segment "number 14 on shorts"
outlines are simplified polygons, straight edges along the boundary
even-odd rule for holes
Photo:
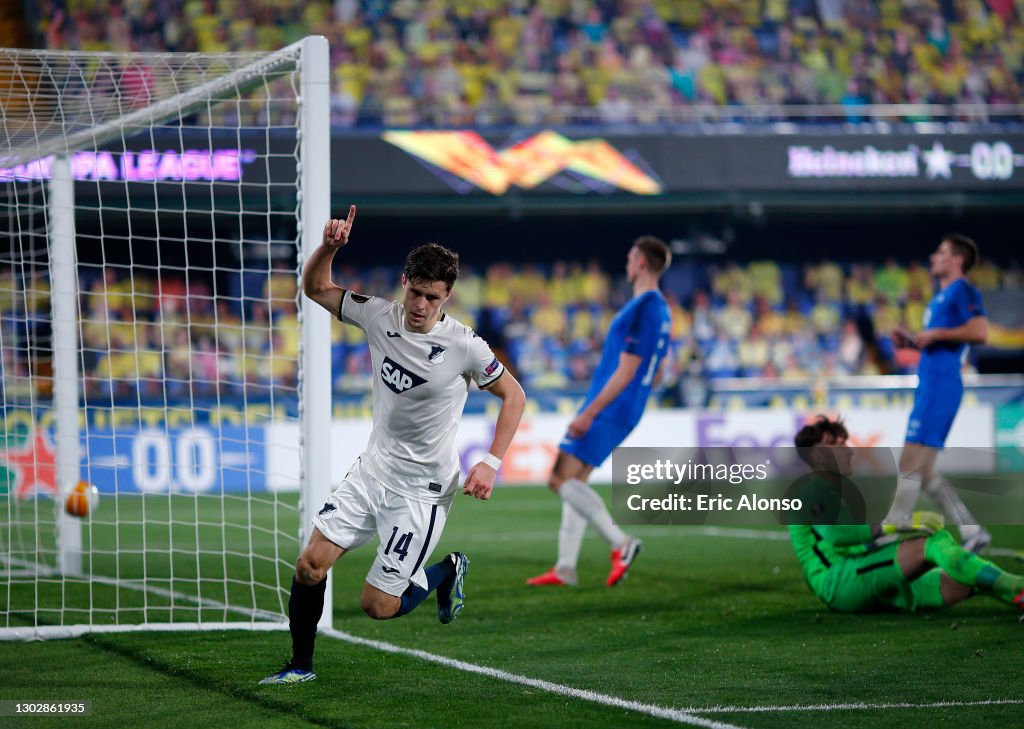
[[[392,550],[399,556],[399,561],[404,561],[413,537],[412,531],[399,535],[397,526],[394,526],[390,537],[384,551],[385,555],[390,554]]]

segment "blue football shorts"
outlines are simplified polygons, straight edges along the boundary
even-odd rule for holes
[[[596,468],[600,466],[607,458],[615,447],[621,444],[633,429],[635,424],[623,425],[598,417],[594,421],[588,432],[578,439],[572,439],[567,433],[559,445],[560,451],[574,456],[583,462]]]
[[[945,441],[954,420],[962,398],[963,386],[961,382],[942,382],[940,386],[922,380],[915,393],[914,405],[909,420],[905,441],[939,449],[944,447]]]

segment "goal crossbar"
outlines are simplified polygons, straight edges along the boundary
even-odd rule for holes
[[[301,58],[302,45],[301,41],[269,54],[182,54],[180,60],[186,63],[226,59],[250,59],[245,65],[178,94],[86,129],[55,135],[48,141],[40,139],[39,129],[33,125],[31,130],[22,133],[7,131],[8,149],[0,149],[0,166],[11,167],[55,154],[65,154],[89,147],[98,147],[125,135],[201,109],[215,100],[226,100],[225,94],[237,95],[244,94],[261,85],[269,74],[283,74],[295,69]],[[113,53],[61,52],[24,49],[0,49],[0,60],[18,69],[24,60],[29,59],[42,66],[55,60],[74,58],[85,60],[104,58],[115,61],[125,56]],[[26,95],[22,100],[29,108],[26,123],[36,121],[32,108],[28,83],[23,80],[21,87]],[[11,120],[6,111],[9,104],[0,104],[5,129]],[[156,60],[167,55],[137,54],[139,60]],[[14,84],[7,92],[16,100],[18,84]]]

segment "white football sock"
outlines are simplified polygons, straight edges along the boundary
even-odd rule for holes
[[[908,475],[901,475],[897,480],[897,485],[890,511],[882,523],[895,524],[908,522],[917,503],[921,488],[920,479],[916,472]]]
[[[969,511],[954,488],[941,476],[937,474],[924,486],[925,493],[943,510],[948,522],[957,525],[960,529],[962,538],[966,539],[980,531],[977,521]]]
[[[618,548],[626,541],[626,535],[612,520],[611,516],[603,500],[591,487],[577,479],[572,479],[563,483],[560,489],[560,494],[564,502],[576,509],[598,532],[609,544],[614,549]]]
[[[568,577],[575,577],[578,559],[587,524],[586,518],[569,503],[563,500],[562,505],[562,517],[559,531],[558,548],[558,557],[555,567],[556,573],[564,579]]]

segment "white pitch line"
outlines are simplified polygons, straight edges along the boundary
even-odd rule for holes
[[[408,656],[459,670],[529,687],[564,696],[583,700],[607,706],[646,714],[651,716],[709,729],[741,729],[735,725],[702,718],[689,711],[626,700],[618,697],[550,682],[442,656],[417,649],[406,648],[382,641],[363,638],[333,629],[319,631],[325,635],[353,644],[376,649],[384,652]]]
[[[924,703],[897,702],[875,703],[862,702],[806,705],[772,706],[756,706],[752,707],[732,706],[691,707],[683,711],[698,713],[755,713],[832,711],[907,709],[952,708],[962,708],[980,706],[1005,705],[1024,705],[1024,699],[993,699],[973,701],[944,701]]]

